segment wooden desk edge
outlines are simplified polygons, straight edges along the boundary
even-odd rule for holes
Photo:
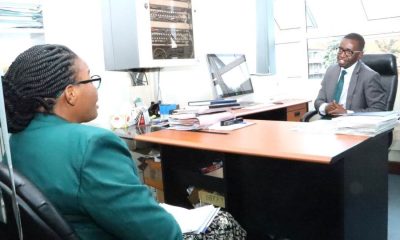
[[[290,107],[295,105],[304,104],[308,104],[308,103],[312,101],[313,100],[301,99],[285,99],[287,100],[282,100],[283,103],[281,104],[275,104],[267,106],[254,109],[248,109],[242,108],[234,110],[233,111],[233,112],[237,117],[244,116],[251,114],[259,113],[262,112],[266,111],[270,111],[278,109]],[[308,109],[308,105],[307,105],[307,109]]]
[[[239,149],[222,149],[218,146],[212,147],[206,147],[200,146],[195,143],[185,141],[181,141],[168,139],[161,139],[157,137],[150,136],[145,134],[146,135],[139,135],[134,138],[136,141],[140,141],[153,143],[163,145],[180,147],[189,148],[193,148],[202,150],[222,152],[232,154],[248,155],[253,156],[274,158],[284,160],[296,161],[307,162],[319,163],[324,164],[330,164],[335,156],[318,156],[314,155],[294,154],[283,153],[271,154],[249,153],[247,152],[245,153]],[[208,134],[206,133],[198,132],[198,134]]]

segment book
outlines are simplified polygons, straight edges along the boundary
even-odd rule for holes
[[[240,106],[240,104],[236,102],[231,102],[233,103],[223,103],[213,104],[209,105],[210,110],[211,109],[216,108],[231,107]]]
[[[222,195],[216,192],[210,192],[206,190],[200,189],[198,192],[198,198],[199,196],[200,203],[210,204],[221,207],[225,208],[225,197]]]
[[[215,170],[205,174],[205,175],[214,177],[223,179],[223,167],[219,168]]]
[[[160,203],[161,208],[162,207],[175,218],[181,229],[182,233],[186,233],[193,232],[197,234],[200,233],[205,232],[207,228],[211,223],[219,211],[221,209],[216,207],[212,205],[207,205],[200,207],[192,209],[188,209],[163,203]]]
[[[219,104],[236,103],[237,103],[237,100],[235,99],[215,99],[217,100],[212,100],[194,101],[190,101],[188,102],[188,106],[207,106]]]
[[[214,171],[218,169],[222,168],[223,164],[221,160],[220,162],[214,162],[210,165],[202,168],[200,170],[202,174],[206,174]]]

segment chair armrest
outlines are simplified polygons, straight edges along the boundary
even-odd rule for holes
[[[313,111],[306,112],[303,116],[300,121],[303,122],[309,122],[311,118],[318,114],[318,111],[317,110],[313,110]]]

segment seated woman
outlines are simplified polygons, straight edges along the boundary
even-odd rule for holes
[[[99,76],[91,77],[87,64],[73,52],[64,45],[35,45],[19,55],[9,68],[3,79],[4,97],[9,130],[11,134],[10,143],[14,167],[34,183],[58,209],[71,225],[81,239],[183,239],[179,226],[173,217],[158,205],[145,185],[139,180],[136,167],[125,143],[109,130],[81,124],[97,118],[97,89],[102,81]],[[246,233],[228,213],[222,212],[213,222],[212,227],[217,229],[222,217],[229,222],[225,227],[231,227],[235,232],[231,237],[210,231],[204,235],[198,235],[204,239],[211,236],[223,239],[240,239],[245,237]]]

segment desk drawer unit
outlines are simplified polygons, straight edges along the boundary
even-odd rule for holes
[[[304,104],[300,104],[292,106],[287,107],[287,121],[300,121],[301,117],[308,111],[308,108],[306,103],[302,103]]]

